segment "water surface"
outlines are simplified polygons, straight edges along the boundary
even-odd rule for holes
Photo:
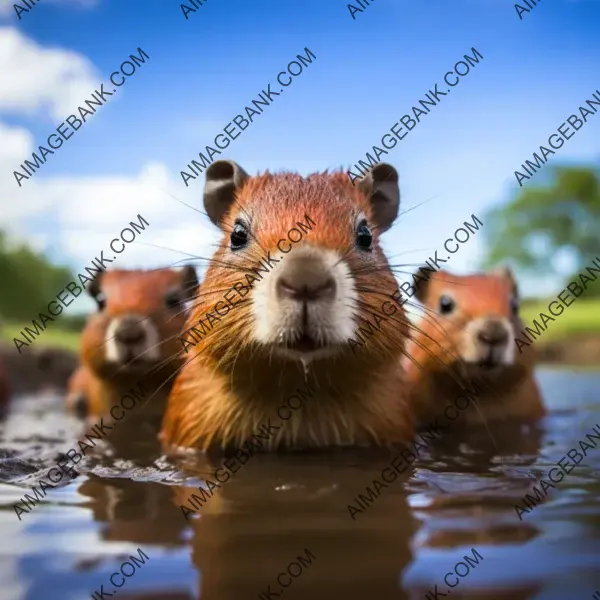
[[[345,453],[255,457],[204,504],[198,515],[186,520],[180,507],[215,465],[206,458],[191,458],[176,464],[161,457],[149,465],[108,455],[93,457],[78,465],[78,478],[50,492],[21,522],[12,507],[61,452],[67,450],[81,435],[81,425],[62,411],[62,398],[50,395],[21,398],[0,430],[0,520],[3,539],[0,561],[1,599],[79,600],[104,587],[105,598],[239,600],[245,598],[361,598],[402,599],[431,598],[436,584],[439,599],[450,591],[450,598],[539,599],[591,598],[600,583],[600,443],[535,509],[519,518],[514,508],[550,468],[600,422],[600,373],[539,369],[538,376],[550,413],[539,430],[525,430],[476,434],[427,449],[403,476],[381,491],[372,504],[352,517],[347,507],[389,464],[390,454]],[[109,579],[132,555],[139,558],[138,548],[145,554],[129,578],[114,577],[123,586],[116,589]],[[448,576],[455,587],[450,590],[443,579],[467,555],[472,561],[465,577]],[[276,579],[291,564],[296,577],[282,576],[285,592]],[[473,547],[481,558],[473,558]]]

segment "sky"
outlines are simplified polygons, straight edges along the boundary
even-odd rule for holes
[[[207,0],[185,19],[180,2],[168,0],[42,0],[18,18],[12,2],[0,1],[0,228],[44,251],[51,259],[80,273],[122,228],[141,213],[151,226],[117,258],[114,267],[128,268],[169,266],[191,254],[208,256],[219,234],[204,216],[177,201],[202,209],[203,176],[184,184],[179,172],[299,54],[307,47],[317,57],[219,157],[233,159],[251,174],[266,170],[294,170],[303,174],[353,165],[459,61],[474,48],[484,57],[383,160],[394,165],[400,174],[401,210],[406,211],[381,240],[393,263],[422,264],[473,213],[483,220],[488,210],[511,200],[519,186],[513,173],[600,85],[600,0],[544,0],[520,18],[513,3],[503,0],[430,0],[426,2],[375,0],[353,18],[346,2],[317,0]],[[26,158],[139,47],[151,58],[34,174],[19,187],[13,173]],[[543,183],[553,164],[597,164],[600,157],[600,115],[594,115],[525,186]],[[458,274],[478,269],[484,254],[484,235],[480,231],[453,256],[447,267]],[[560,283],[555,278],[527,276],[520,281],[524,295],[552,293]]]

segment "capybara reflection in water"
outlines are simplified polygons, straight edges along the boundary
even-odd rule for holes
[[[137,270],[111,270],[99,274],[87,289],[98,305],[98,311],[90,317],[82,333],[81,346],[81,365],[71,378],[67,403],[69,409],[80,415],[100,416],[105,414],[134,388],[144,390],[143,406],[136,407],[127,418],[131,422],[127,432],[134,432],[136,424],[151,422],[156,435],[164,409],[164,404],[176,372],[184,363],[179,338],[185,321],[186,303],[195,297],[198,281],[194,267],[187,266],[181,270],[161,269],[147,271]]]
[[[348,463],[347,454],[327,456],[327,469],[318,456],[304,456],[302,461],[278,461],[276,456],[261,456],[259,461],[252,459],[206,501],[197,500],[198,514],[184,518],[180,506],[190,504],[190,496],[207,498],[197,488],[169,485],[180,522],[191,527],[189,542],[193,550],[192,559],[201,576],[202,600],[238,600],[242,598],[277,598],[276,594],[294,599],[331,600],[339,598],[354,600],[367,598],[408,600],[408,596],[399,586],[399,577],[413,559],[410,541],[421,524],[408,507],[406,495],[402,490],[412,469],[401,475],[387,488],[370,496],[364,486],[369,485],[372,495],[373,478],[378,478],[388,461],[350,451],[354,458]],[[299,555],[307,558],[306,568],[299,577],[278,576]],[[357,494],[362,494],[365,509],[351,518],[347,504],[358,504]],[[205,466],[202,456],[197,463],[198,468]],[[212,463],[205,471],[211,472],[216,465]],[[306,557],[305,549],[309,550],[314,558]],[[293,566],[291,571],[300,574]]]
[[[535,421],[546,413],[534,376],[535,357],[531,345],[519,353],[514,340],[517,332],[524,328],[520,318],[517,285],[509,269],[501,268],[486,274],[458,276],[443,270],[432,274],[423,271],[429,278],[417,287],[416,296],[424,304],[424,315],[418,324],[418,329],[408,347],[409,358],[405,358],[404,365],[408,375],[411,395],[420,424],[425,424],[442,414],[446,406],[461,396],[463,389],[472,390],[466,395],[474,400],[474,405],[464,412],[459,422],[466,424],[480,424],[513,419]]]
[[[284,397],[307,383],[315,391],[312,398],[272,435],[265,446],[267,450],[398,444],[412,440],[412,412],[402,397],[404,386],[400,360],[409,330],[403,311],[398,311],[395,326],[357,351],[348,344],[356,329],[380,307],[382,291],[396,289],[396,281],[380,243],[380,234],[390,228],[398,213],[400,197],[397,171],[388,164],[378,164],[355,187],[344,172],[310,174],[306,177],[289,172],[250,177],[238,164],[220,159],[207,167],[203,206],[213,223],[222,228],[222,241],[213,256],[186,328],[197,328],[183,338],[190,361],[178,376],[168,403],[162,433],[164,446],[202,449],[238,446],[275,412]]]

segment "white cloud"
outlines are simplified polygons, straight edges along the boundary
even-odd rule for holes
[[[11,27],[0,27],[0,92],[0,111],[6,113],[31,115],[41,111],[49,113],[52,118],[62,120],[101,84],[101,77],[88,59],[81,55],[67,50],[55,48],[44,48],[26,37],[16,29]]]
[[[132,220],[137,222],[137,215],[141,214],[151,225],[139,238],[140,244],[133,243],[118,259],[119,266],[124,266],[122,259],[131,265],[146,266],[166,265],[188,257],[175,251],[206,254],[212,250],[210,244],[215,242],[215,231],[204,216],[181,204],[167,194],[177,187],[164,165],[155,163],[146,166],[141,173],[130,177],[102,177],[60,178],[46,179],[43,185],[50,209],[54,212],[59,229],[65,233],[64,251],[72,256],[93,257],[113,239]],[[149,247],[145,244],[152,244],[169,247],[172,251]]]
[[[0,146],[0,164],[4,165],[12,161],[18,163],[15,159],[26,154],[33,144],[33,137],[27,130],[15,128],[10,128],[4,125],[0,121],[0,138],[3,142]]]
[[[27,232],[27,241],[35,240],[35,247],[65,256],[75,272],[82,269],[104,249],[107,257],[112,259],[113,253],[108,253],[108,245],[130,221],[138,222],[137,215],[141,214],[151,225],[118,257],[113,266],[121,268],[152,268],[169,265],[189,258],[185,252],[210,257],[219,234],[205,216],[179,203],[168,194],[179,195],[180,181],[175,181],[164,165],[157,163],[147,165],[140,173],[129,176],[78,177],[72,176],[46,177],[37,172],[19,188],[11,174],[15,166],[33,150],[33,136],[22,128],[10,127],[0,122],[0,188],[2,228],[21,237]],[[46,233],[31,235],[31,219],[43,222]],[[200,209],[200,200],[195,200],[194,207]],[[156,248],[151,245],[163,246],[172,250]],[[188,198],[185,203],[193,204]]]
[[[44,4],[74,5],[78,7],[92,7],[98,4],[99,0],[44,0]],[[16,15],[13,5],[17,4],[22,7],[27,7],[24,3],[19,0],[0,0],[0,15],[5,15],[11,13],[11,12]],[[34,4],[30,0],[29,4]]]
[[[0,212],[2,219],[0,226],[11,234],[26,240],[39,250],[52,250],[52,256],[64,256],[75,272],[81,270],[104,249],[107,257],[108,243],[140,213],[150,224],[149,228],[115,260],[114,266],[124,268],[165,266],[189,257],[177,252],[151,247],[152,244],[194,254],[211,255],[218,233],[205,217],[169,197],[169,190],[177,190],[172,195],[179,196],[180,181],[175,182],[164,165],[156,163],[146,165],[140,173],[129,175],[45,177],[43,169],[18,186],[12,172],[34,149],[34,136],[26,129],[0,122]],[[63,120],[79,102],[78,96],[86,97],[99,85],[93,80],[94,68],[84,56],[67,50],[43,48],[12,28],[0,26],[0,112],[26,114],[48,111],[51,117]],[[194,205],[199,208],[199,184],[196,185]]]

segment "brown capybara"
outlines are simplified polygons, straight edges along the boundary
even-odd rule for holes
[[[98,311],[89,318],[81,337],[81,365],[71,379],[67,404],[69,409],[81,416],[88,415],[96,417],[110,413],[117,420],[125,408],[130,433],[139,423],[151,423],[157,434],[166,399],[176,373],[183,363],[179,338],[185,321],[186,303],[193,299],[197,289],[198,279],[194,268],[188,265],[184,269],[130,270],[112,270],[100,273],[88,287],[88,291],[98,304]],[[126,404],[121,400],[133,389],[139,391],[138,398],[143,398],[134,407],[129,399]]]
[[[355,187],[344,172],[310,174],[306,177],[289,172],[251,177],[233,161],[218,160],[207,168],[203,205],[212,222],[222,229],[222,238],[199,289],[199,299],[189,317],[181,342],[189,361],[177,378],[168,402],[161,435],[165,448],[220,449],[238,445],[271,419],[284,422],[271,427],[266,445],[267,450],[401,444],[413,439],[412,414],[403,397],[404,386],[400,360],[408,334],[408,324],[401,309],[394,324],[357,349],[349,341],[358,325],[369,320],[381,305],[382,294],[396,290],[396,281],[379,241],[381,233],[390,227],[397,216],[400,198],[397,172],[391,165],[378,164]],[[278,407],[286,396],[306,386],[315,391],[299,410],[290,415]]]
[[[417,326],[403,362],[408,378],[411,399],[420,423],[427,424],[437,417],[456,420],[455,411],[464,409],[464,389],[473,403],[456,422],[468,425],[514,420],[536,421],[546,413],[533,373],[535,358],[531,345],[520,352],[515,345],[515,338],[524,327],[520,319],[517,286],[510,270],[503,267],[490,273],[458,276],[442,270],[431,274],[423,270],[425,277],[416,288],[416,296],[423,305],[424,315]],[[458,398],[462,398],[448,414],[443,412]]]
[[[12,399],[18,396],[50,392],[62,395],[67,388],[68,381],[78,364],[78,358],[76,353],[59,347],[44,346],[30,348],[21,354],[15,352],[14,346],[0,341],[0,362],[5,375],[6,383],[11,391]]]

